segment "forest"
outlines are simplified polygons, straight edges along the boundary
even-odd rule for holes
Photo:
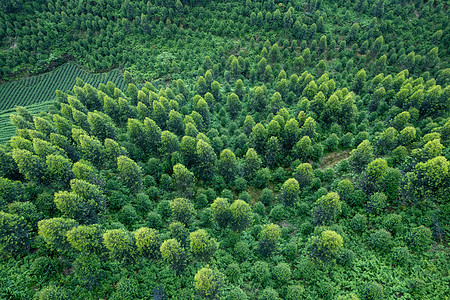
[[[450,291],[450,104],[450,15],[445,0],[213,0],[1,0],[0,5],[0,115],[10,119],[0,125],[0,299],[64,300],[69,299],[221,299],[232,300],[329,299],[346,300],[449,299]]]

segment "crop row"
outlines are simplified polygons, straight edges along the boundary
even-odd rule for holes
[[[105,84],[109,81],[113,82],[119,89],[124,89],[126,84],[121,73],[116,70],[100,74],[91,74],[80,69],[78,65],[72,63],[68,63],[51,72],[28,78],[13,82],[0,85],[0,145],[9,140],[15,134],[15,128],[10,122],[10,114],[15,113],[15,106],[22,106],[27,107],[30,113],[37,114],[42,111],[48,110],[49,104],[55,99],[55,90],[67,91],[71,90],[76,83],[77,77],[83,80],[84,82],[96,87],[101,83]]]
[[[24,106],[51,100],[55,98],[55,90],[67,91],[72,89],[76,82],[76,78],[79,77],[85,82],[95,86],[102,82],[105,83],[109,81],[113,82],[120,88],[125,88],[125,83],[123,77],[118,71],[112,71],[108,73],[100,74],[92,74],[81,70],[76,64],[68,63],[53,71],[52,72],[10,83],[0,85],[0,111],[12,108],[19,105]]]

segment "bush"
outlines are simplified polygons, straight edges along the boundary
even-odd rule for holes
[[[385,216],[382,223],[384,228],[394,234],[399,232],[403,226],[402,220],[402,216],[397,214],[389,214]]]
[[[241,278],[241,271],[238,263],[233,263],[229,265],[228,266],[226,270],[226,275],[229,281],[233,283],[239,283]]]
[[[410,253],[408,248],[406,247],[394,247],[391,252],[391,259],[393,264],[396,265],[404,265],[408,263],[410,259]]]
[[[286,299],[295,300],[300,300],[304,298],[304,296],[303,294],[305,290],[301,285],[292,285],[287,287]]]
[[[248,243],[243,241],[239,241],[241,242],[237,242],[234,247],[234,253],[240,260],[244,260],[247,259],[250,253],[250,249]]]
[[[138,216],[136,210],[132,205],[128,204],[129,205],[126,205],[119,211],[118,216],[119,221],[126,226],[130,226],[134,224],[138,218]]]
[[[279,300],[280,298],[277,291],[270,287],[268,287],[263,290],[258,298],[258,300]]]
[[[377,215],[381,213],[386,206],[387,204],[387,197],[384,193],[380,193],[378,192],[369,197],[369,201],[366,208],[367,212],[373,214]]]
[[[355,254],[352,250],[343,248],[341,251],[338,252],[337,257],[337,263],[343,266],[352,266],[355,258]]]
[[[45,287],[39,292],[39,300],[67,300],[71,299],[68,292],[65,288],[52,285]]]
[[[286,212],[284,206],[281,204],[276,204],[271,210],[269,214],[269,218],[274,221],[277,222],[281,221],[281,220],[285,219],[286,215]]]
[[[30,247],[30,235],[26,221],[23,217],[13,214],[6,213],[0,210],[0,256],[8,257],[19,253],[23,253],[28,251]]]
[[[335,259],[340,250],[343,246],[343,239],[341,235],[334,231],[328,230],[324,230],[318,235],[311,237],[308,243],[308,249],[309,255],[312,260],[325,262],[329,262]]]
[[[356,214],[352,219],[349,224],[351,229],[356,232],[360,232],[358,233],[364,232],[367,228],[367,217],[364,215],[360,214]]]
[[[227,300],[247,300],[248,298],[244,291],[240,288],[235,286],[233,286],[229,289],[231,290],[225,295],[224,299]]]
[[[139,292],[140,291],[138,282],[135,279],[131,278],[121,278],[119,282],[118,282],[115,290],[113,294],[112,295],[111,299],[115,300],[119,300],[121,299],[126,300],[130,300],[135,299],[140,297]]]
[[[260,200],[264,205],[270,205],[272,201],[273,203],[274,198],[274,194],[272,190],[268,188],[264,188],[261,195]]]
[[[273,277],[280,286],[282,286],[288,282],[291,278],[292,274],[292,272],[290,268],[290,265],[286,263],[279,263],[273,270]]]
[[[147,226],[151,228],[159,229],[162,228],[163,224],[162,218],[160,214],[158,212],[154,211],[150,211],[147,215]]]
[[[384,291],[382,285],[381,285],[377,283],[367,283],[361,288],[360,295],[361,293],[361,298],[367,300],[378,300],[385,299],[384,296]]]
[[[432,239],[432,233],[430,229],[422,225],[420,226],[412,229],[409,233],[406,238],[406,241],[409,247],[413,249],[415,251],[424,251],[430,248],[431,247]]]
[[[379,229],[372,234],[369,239],[369,243],[371,247],[377,250],[382,252],[386,252],[389,250],[391,242],[392,242],[392,238],[391,234],[387,231],[383,229]]]
[[[298,246],[296,241],[290,241],[286,246],[284,252],[285,257],[289,260],[294,260],[298,254]]]
[[[235,181],[235,188],[236,192],[240,193],[241,192],[247,189],[247,180],[246,180],[242,177],[238,177]]]
[[[246,203],[250,203],[251,199],[251,197],[249,193],[245,191],[241,193],[240,193],[238,197],[240,199],[246,202]]]
[[[266,213],[264,204],[260,202],[258,202],[253,205],[253,212],[261,216],[265,216]]]
[[[201,269],[195,274],[194,281],[194,285],[197,291],[203,296],[209,298],[219,298],[219,293],[220,289],[224,282],[223,275],[219,271],[215,270],[206,267]]]
[[[269,281],[270,277],[270,271],[269,266],[266,262],[262,261],[258,261],[253,264],[252,271],[252,276],[255,281],[259,283],[264,285]]]

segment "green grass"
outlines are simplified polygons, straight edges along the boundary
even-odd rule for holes
[[[76,83],[77,77],[83,80],[84,82],[96,87],[101,83],[113,82],[120,90],[126,89],[126,85],[121,72],[114,70],[107,73],[93,74],[82,70],[78,65],[71,63],[67,63],[51,72],[28,78],[0,85],[0,145],[9,140],[15,133],[15,127],[11,125],[9,116],[15,112],[15,106],[22,106],[28,108],[31,113],[36,114],[42,111],[46,111],[54,99],[56,90],[67,91],[71,90]]]

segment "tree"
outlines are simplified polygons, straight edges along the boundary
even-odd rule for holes
[[[397,147],[398,141],[398,133],[396,129],[392,127],[388,127],[383,133],[379,135],[376,141],[376,148],[377,152],[381,154],[385,154],[391,151]]]
[[[107,138],[114,139],[116,136],[116,129],[115,125],[110,118],[106,116],[99,113],[88,112],[87,116],[87,120],[89,124],[90,128],[90,134],[96,136],[99,140],[103,141]]]
[[[193,191],[194,190],[192,190],[195,184],[195,179],[194,174],[187,169],[184,165],[180,164],[176,164],[173,168],[173,174],[172,176],[174,180],[174,183],[180,193],[186,195],[192,195]]]
[[[37,156],[32,154],[30,151],[21,149],[13,149],[12,153],[12,157],[17,165],[20,173],[24,175],[26,180],[36,182],[40,182],[44,180],[43,174],[44,168],[43,169],[44,164],[42,160]]]
[[[186,262],[186,254],[185,250],[181,245],[176,239],[170,239],[163,242],[160,248],[161,255],[164,260],[168,262],[171,266],[177,273],[177,274],[181,273],[184,269]]]
[[[95,254],[100,255],[103,250],[102,238],[103,239],[101,227],[97,224],[92,225],[82,225],[71,229],[66,233],[67,239],[71,246],[82,253],[87,255],[91,254]]]
[[[369,182],[370,185],[375,186],[380,182],[388,168],[387,160],[380,158],[375,160],[374,160],[368,164],[367,169],[366,167],[366,172]]]
[[[196,289],[200,294],[203,297],[212,299],[219,298],[220,294],[220,289],[224,283],[224,278],[223,274],[216,270],[213,270],[208,267],[204,267],[198,271],[195,275],[194,280],[194,285]]]
[[[142,187],[142,172],[140,167],[131,159],[125,156],[118,156],[117,159],[117,170],[121,177],[123,182],[133,193],[137,193]]]
[[[197,175],[200,179],[207,180],[211,180],[214,175],[215,171],[216,162],[217,158],[214,150],[209,143],[205,142],[203,139],[199,139],[196,146],[196,151],[197,161],[196,166],[198,171]]]
[[[431,247],[432,239],[432,233],[430,229],[422,225],[421,226],[413,228],[410,231],[406,238],[407,243],[410,248],[416,251],[424,251],[430,248]]]
[[[79,136],[79,143],[81,150],[84,159],[88,160],[94,164],[98,168],[102,166],[105,160],[105,150],[103,146],[100,141],[96,138],[88,135],[83,134]]]
[[[252,129],[252,131],[250,135],[249,140],[251,144],[256,151],[260,153],[263,153],[267,137],[267,131],[263,125],[261,123],[257,123]]]
[[[64,187],[67,186],[70,180],[73,176],[72,167],[72,161],[60,155],[51,154],[46,157],[46,176],[54,186],[55,185]]]
[[[234,93],[231,93],[227,98],[227,108],[231,117],[234,119],[238,114],[241,109],[241,103],[239,99],[239,96]]]
[[[365,83],[367,76],[366,71],[363,69],[361,69],[356,75],[353,82],[353,90],[357,93],[359,94],[362,90],[365,84]]]
[[[180,148],[180,150],[183,156],[183,160],[185,164],[187,167],[191,167],[196,161],[196,149],[197,141],[194,137],[190,136],[184,136],[181,141]],[[189,128],[189,125],[192,125],[192,123],[188,123],[187,128]],[[197,130],[197,134],[194,136],[197,136],[198,132]],[[188,131],[185,132],[188,133]]]
[[[313,168],[312,168],[311,164],[307,163],[303,163],[303,164],[298,165],[294,172],[294,177],[297,181],[300,189],[304,189],[305,188],[311,184],[314,178]]]
[[[170,202],[170,207],[172,211],[172,215],[174,219],[179,221],[187,225],[189,225],[191,222],[194,216],[195,210],[193,205],[188,199],[184,198],[176,198]]]
[[[220,228],[224,228],[228,225],[231,220],[230,204],[227,198],[216,198],[212,204],[211,205],[211,210],[213,211],[214,217],[215,220]]]
[[[81,254],[76,259],[73,264],[74,270],[74,277],[77,278],[81,285],[85,287],[90,290],[99,285],[102,278],[103,272],[101,265],[101,261],[97,255],[93,255]]]
[[[54,218],[50,219],[42,220],[38,222],[38,233],[43,239],[51,249],[61,251],[67,250],[70,244],[68,242],[66,237],[66,233],[71,229],[77,226],[78,224],[75,220],[71,219],[63,218]]]
[[[198,229],[190,234],[190,250],[193,255],[198,258],[207,261],[214,253],[217,249],[218,245],[215,239],[210,237],[208,233],[203,229]]]
[[[296,179],[292,178],[291,178],[284,182],[281,190],[281,194],[280,199],[284,202],[285,206],[292,206],[295,202],[298,199],[300,190],[299,189],[299,184]]]
[[[314,216],[315,224],[320,225],[327,225],[334,221],[337,215],[341,213],[342,207],[342,202],[339,196],[336,192],[331,192],[321,197],[316,201],[316,205],[314,211]]]
[[[237,200],[233,202],[229,208],[230,216],[230,225],[233,230],[237,231],[241,231],[248,227],[250,225],[251,221],[251,215],[252,215],[250,206],[244,201],[242,200]]]
[[[134,238],[131,233],[124,229],[112,229],[106,231],[103,235],[103,244],[109,251],[110,256],[114,259],[121,261],[128,262],[132,261],[136,253],[136,249]]]
[[[367,164],[373,160],[373,149],[369,141],[367,140],[362,141],[357,147],[357,149],[353,149],[350,154],[349,161],[351,168],[355,171],[353,172],[361,173],[365,168]]]
[[[177,136],[173,133],[169,131],[163,131],[161,134],[161,146],[160,150],[162,154],[166,156],[170,156],[173,152],[178,151],[180,147],[180,144]]]
[[[280,237],[281,233],[281,231],[278,225],[274,224],[267,224],[269,225],[264,225],[263,228],[259,234],[259,249],[261,253],[265,256],[269,256],[276,250],[278,241]]]
[[[220,155],[220,157],[218,163],[218,167],[220,175],[222,175],[226,181],[226,182],[230,183],[230,182],[234,181],[235,177],[237,173],[237,161],[235,155],[232,151],[228,149],[223,149]]]
[[[145,227],[142,227],[136,230],[134,234],[134,238],[136,242],[136,246],[139,254],[146,258],[151,258],[155,259],[155,258],[159,257],[160,251],[160,247],[161,243],[159,237],[158,231],[154,229]]]
[[[336,256],[339,251],[343,246],[343,237],[334,231],[328,230],[324,230],[318,235],[314,235],[308,242],[308,250],[310,258],[315,261],[320,261],[325,263],[331,261],[336,258]]]
[[[260,169],[261,165],[261,160],[258,155],[254,148],[249,148],[244,158],[244,164],[243,168],[246,180],[252,180],[255,176],[257,171]]]
[[[29,251],[31,239],[26,220],[22,217],[15,214],[11,214],[0,211],[0,256],[8,258],[19,253],[25,253]]]

